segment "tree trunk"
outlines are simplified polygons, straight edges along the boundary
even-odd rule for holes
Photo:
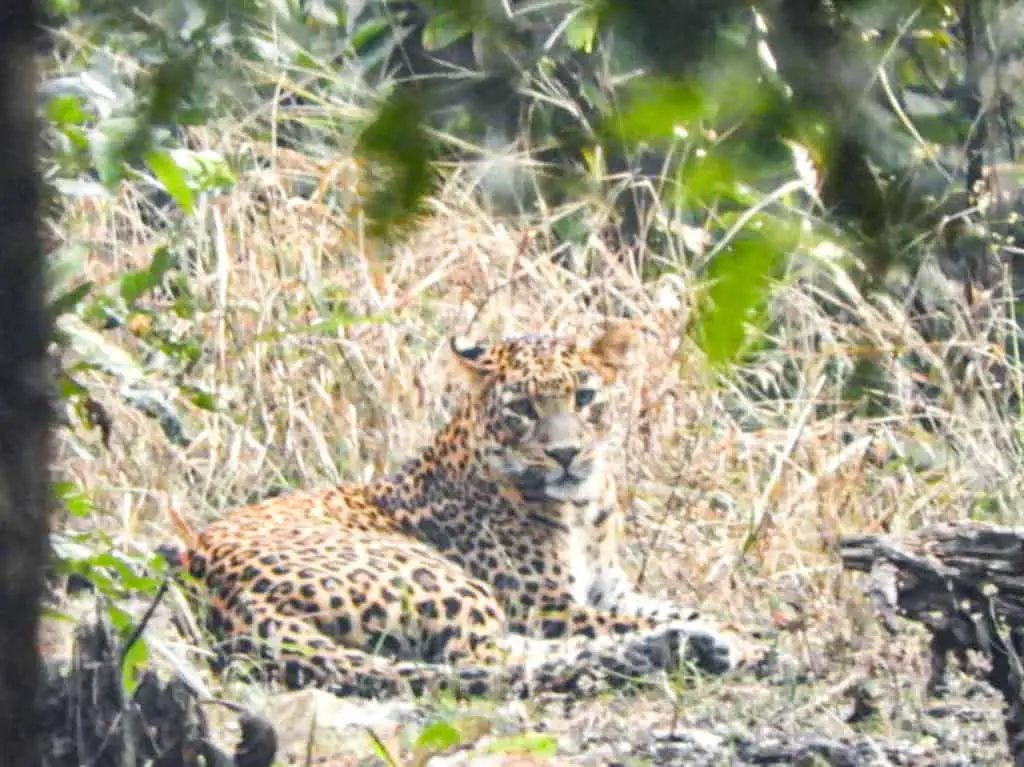
[[[0,765],[32,766],[40,763],[33,711],[40,677],[36,641],[48,545],[49,398],[46,353],[50,335],[50,319],[46,310],[43,265],[38,225],[40,186],[36,165],[36,144],[38,135],[34,46],[36,31],[36,8],[32,0],[4,0],[0,5]]]

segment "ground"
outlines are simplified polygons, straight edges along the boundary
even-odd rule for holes
[[[113,425],[109,444],[82,423],[61,431],[57,472],[90,495],[94,511],[57,521],[63,538],[81,543],[102,533],[111,552],[144,560],[169,533],[165,510],[172,506],[197,522],[282,489],[365,479],[413,454],[443,421],[448,401],[445,338],[454,334],[498,337],[517,332],[574,332],[597,324],[604,311],[644,316],[652,332],[618,396],[621,448],[615,460],[629,517],[627,562],[654,593],[697,605],[723,621],[767,635],[796,662],[774,677],[706,679],[651,688],[635,699],[611,696],[570,707],[557,700],[453,710],[440,704],[405,712],[409,724],[394,732],[394,709],[384,709],[372,729],[409,745],[427,722],[479,718],[492,732],[469,751],[436,758],[431,765],[483,757],[495,737],[540,732],[546,737],[523,740],[537,764],[997,764],[1006,761],[998,703],[982,684],[959,675],[947,699],[926,699],[924,637],[911,626],[895,641],[875,622],[855,576],[842,572],[834,545],[840,534],[883,529],[899,532],[983,507],[996,515],[1014,457],[1003,449],[1001,425],[977,402],[940,396],[944,436],[923,432],[897,390],[890,411],[868,418],[846,401],[830,370],[851,366],[864,331],[880,343],[923,344],[892,305],[874,303],[819,274],[824,289],[842,292],[861,328],[837,322],[794,287],[781,288],[775,302],[780,349],[728,370],[711,371],[685,332],[697,286],[683,263],[647,281],[597,241],[583,253],[586,269],[571,273],[552,261],[544,246],[544,228],[511,229],[470,205],[456,185],[441,191],[419,233],[389,252],[361,240],[359,217],[293,191],[297,177],[353,184],[357,169],[342,159],[323,165],[282,150],[268,169],[241,174],[233,192],[212,201],[195,220],[169,229],[151,229],[131,188],[113,200],[70,203],[58,230],[67,242],[90,242],[85,275],[113,292],[124,269],[145,267],[157,246],[169,245],[193,288],[192,313],[171,313],[169,294],[144,297],[110,337],[147,363],[138,376],[108,371],[83,374]],[[211,678],[198,655],[161,620],[150,636],[203,674],[216,693],[285,711],[280,694]],[[174,384],[183,376],[174,348],[200,349],[185,378],[217,404],[204,409]],[[772,760],[766,750],[774,741],[781,748],[847,743],[849,751]],[[882,363],[899,382],[913,377],[901,355],[889,354]],[[169,403],[171,415],[154,419],[137,406],[140,401]],[[337,728],[354,710],[342,707],[317,716]],[[363,729],[344,743],[371,761]],[[216,146],[217,137],[198,133],[194,140]]]

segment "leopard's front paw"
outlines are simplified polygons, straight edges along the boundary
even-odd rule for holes
[[[713,625],[700,620],[691,620],[673,625],[673,629],[679,631],[685,639],[682,648],[682,659],[707,673],[723,674],[739,670],[752,670],[756,673],[768,662],[774,652],[768,643],[758,641],[751,632],[742,630],[732,625]]]
[[[727,673],[738,667],[743,661],[743,646],[737,635],[698,621],[689,621],[678,626],[683,644],[682,649],[682,660],[692,664],[706,673],[717,674]]]

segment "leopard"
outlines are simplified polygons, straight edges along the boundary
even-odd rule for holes
[[[489,343],[454,337],[448,340],[457,393],[450,418],[421,451],[389,474],[366,482],[294,491],[236,508],[199,531],[178,512],[171,512],[177,540],[160,551],[206,607],[206,623],[222,665],[234,658],[256,658],[261,672],[290,688],[317,687],[343,697],[379,698],[447,691],[461,698],[548,692],[581,695],[685,670],[721,676],[744,665],[744,646],[736,632],[718,627],[693,608],[641,592],[628,576],[619,550],[624,541],[625,514],[608,456],[614,425],[610,401],[641,331],[634,321],[607,322],[595,338],[550,334],[511,336]]]

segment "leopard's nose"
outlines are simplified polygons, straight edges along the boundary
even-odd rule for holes
[[[547,455],[557,461],[563,469],[568,469],[571,464],[580,451],[578,447],[571,446],[546,449]]]

